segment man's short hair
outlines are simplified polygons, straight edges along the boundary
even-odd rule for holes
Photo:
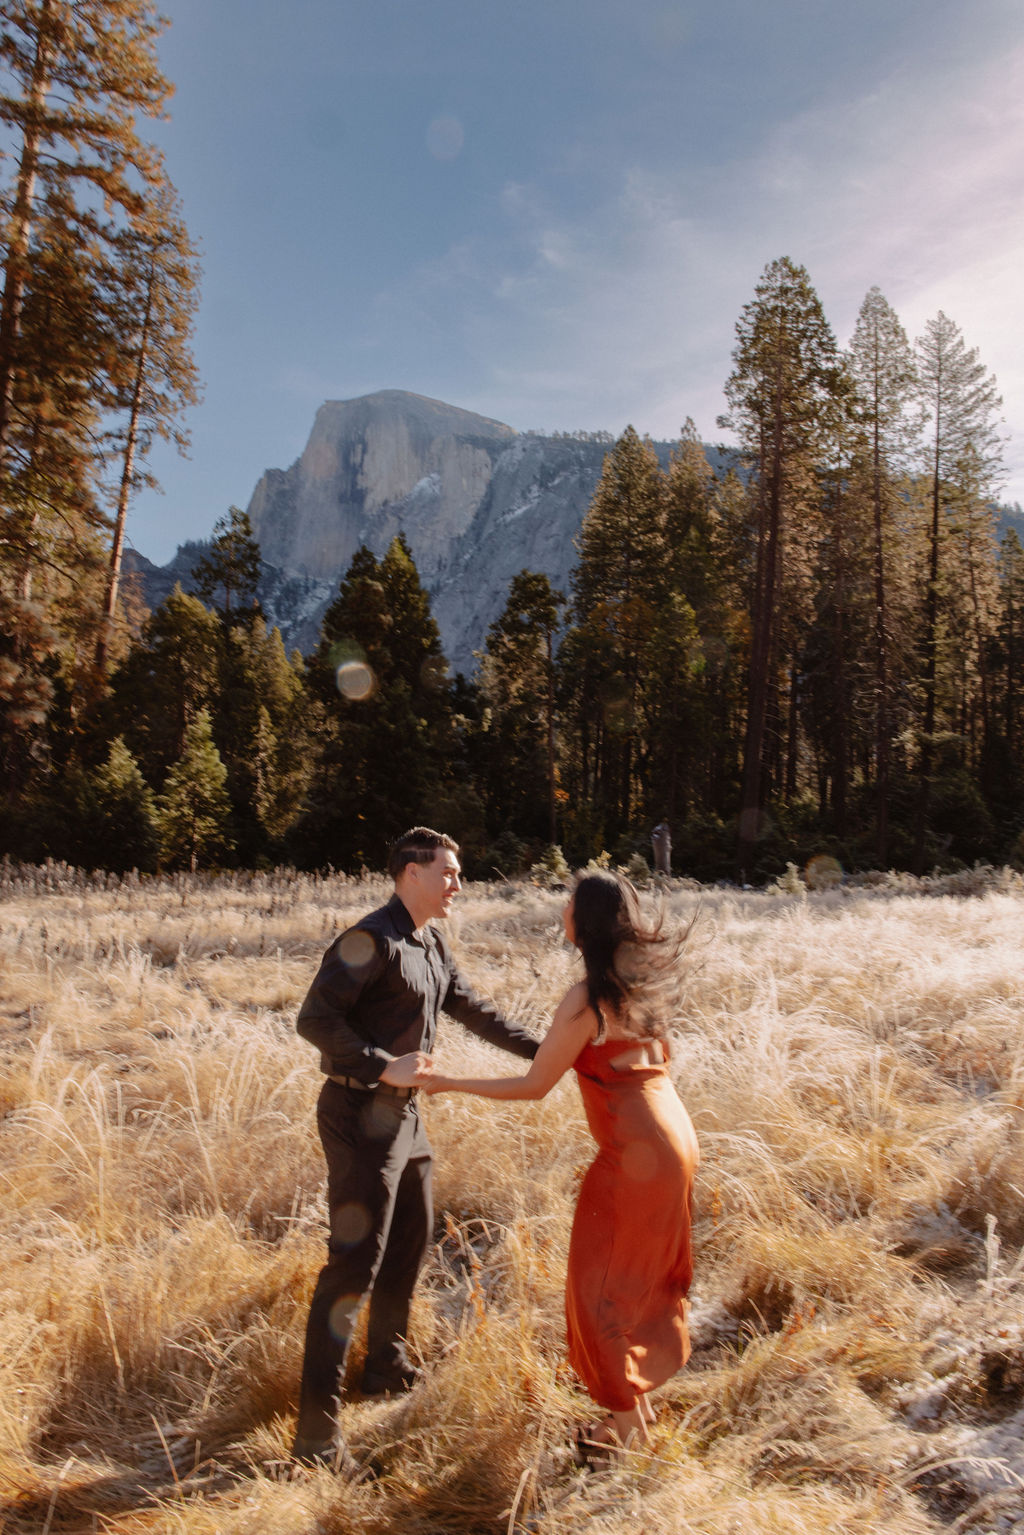
[[[426,827],[414,827],[397,838],[391,846],[388,862],[388,873],[396,880],[409,863],[431,863],[439,849],[447,849],[458,854],[460,845],[448,835]]]

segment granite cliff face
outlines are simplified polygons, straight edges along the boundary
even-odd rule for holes
[[[311,435],[300,459],[287,471],[267,470],[255,489],[248,510],[266,562],[298,574],[319,578],[343,573],[361,542],[381,553],[396,533],[403,530],[418,555],[431,556],[429,563],[468,528],[485,494],[498,456],[517,436],[510,427],[444,404],[399,391],[386,391],[351,401],[325,403],[317,413]]]
[[[267,470],[255,489],[248,510],[266,562],[291,577],[337,584],[361,543],[380,556],[397,532],[404,532],[427,590],[452,670],[472,672],[488,626],[502,609],[510,581],[523,567],[545,571],[565,592],[575,557],[574,542],[612,440],[518,434],[507,425],[402,390],[385,392],[320,407],[305,452],[289,470]],[[309,644],[308,623],[285,637],[289,643]],[[287,625],[288,615],[273,611],[274,620]]]
[[[613,440],[606,434],[549,437],[518,433],[507,425],[419,395],[391,390],[351,400],[327,402],[319,409],[303,455],[288,470],[267,469],[255,488],[248,509],[265,561],[258,595],[268,619],[280,627],[287,646],[308,652],[317,644],[320,622],[360,544],[381,556],[396,533],[404,532],[431,600],[451,670],[472,674],[489,625],[503,609],[511,579],[524,567],[544,572],[567,596],[576,555],[575,540]],[[190,571],[209,545],[185,544],[168,566],[157,568],[139,554],[126,554],[126,568],[136,572],[149,606],[157,606],[178,579],[191,590]],[[1021,527],[1019,511],[1001,508],[1001,522]],[[664,467],[668,463],[671,444],[653,444]],[[713,469],[724,467],[714,449],[706,449]]]
[[[247,508],[265,561],[259,596],[269,620],[280,627],[287,646],[309,651],[317,641],[320,621],[357,549],[364,544],[380,557],[396,534],[404,533],[431,601],[451,670],[472,674],[489,626],[504,606],[510,581],[523,568],[543,571],[568,595],[577,534],[613,440],[606,434],[549,437],[518,433],[507,425],[422,396],[390,390],[348,401],[329,401],[320,408],[303,455],[288,470],[267,469],[256,486]],[[189,572],[207,546],[185,546],[163,570],[135,557],[150,605],[162,599],[177,578],[189,590]],[[663,463],[668,461],[670,444],[655,444]]]

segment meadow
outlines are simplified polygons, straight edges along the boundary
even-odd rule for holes
[[[594,1473],[573,1467],[571,1428],[591,1414],[563,1364],[562,1281],[575,1188],[592,1152],[575,1083],[568,1078],[542,1103],[494,1106],[453,1094],[423,1104],[436,1154],[437,1228],[414,1308],[412,1345],[426,1378],[406,1399],[346,1403],[343,1424],[353,1454],[376,1474],[354,1484],[288,1464],[305,1309],[323,1249],[323,1166],[312,1114],[319,1083],[316,1054],[294,1034],[294,1013],[332,935],[386,896],[385,882],[291,874],[108,880],[56,867],[0,870],[0,1529],[8,1535],[172,1535],[767,1535],[1024,1531],[1024,881],[1008,870],[921,882],[890,876],[826,890],[739,891],[666,883],[661,897],[681,922],[698,913],[688,952],[687,1006],[672,1036],[672,1068],[701,1140],[690,1366],[661,1390],[651,1444]],[[538,1033],[577,969],[558,924],[565,893],[525,883],[467,886],[450,925],[465,973]],[[448,1023],[439,1060],[457,1071],[507,1071],[505,1058]]]

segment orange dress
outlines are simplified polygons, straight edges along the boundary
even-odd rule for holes
[[[636,1042],[617,1038],[586,1045],[575,1064],[588,1124],[600,1150],[581,1186],[570,1239],[566,1303],[569,1361],[595,1402],[609,1411],[630,1411],[639,1395],[665,1382],[685,1364],[690,1352],[686,1297],[692,1277],[691,1230],[693,1180],[699,1158],[695,1131],[663,1064],[613,1067],[610,1061]]]

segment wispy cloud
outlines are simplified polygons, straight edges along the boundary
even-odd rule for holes
[[[865,291],[877,282],[914,335],[940,307],[951,316],[999,379],[1011,430],[1009,492],[1024,499],[1024,369],[1018,339],[1024,329],[1024,186],[1024,46],[981,65],[939,65],[925,74],[895,70],[865,92],[844,97],[835,81],[821,103],[774,125],[747,159],[668,173],[637,167],[619,172],[606,198],[583,214],[567,218],[542,183],[508,185],[502,196],[504,236],[452,251],[450,262],[419,273],[403,302],[444,305],[445,320],[480,359],[481,405],[521,425],[604,426],[616,431],[628,420],[655,435],[674,435],[687,413],[711,436],[729,366],[735,320],[767,261],[785,253],[806,265],[841,340],[847,340]]]

